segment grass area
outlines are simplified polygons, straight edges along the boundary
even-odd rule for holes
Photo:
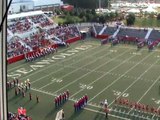
[[[57,23],[65,23],[66,19],[65,21],[65,18],[59,17],[55,17],[53,20]]]
[[[135,25],[135,26],[140,27],[152,27],[150,28],[157,27],[155,28],[160,27],[160,20],[158,20],[155,18],[136,18]]]
[[[155,18],[136,18],[134,25],[134,27],[148,27],[152,28],[156,27],[156,28],[160,27],[160,20],[158,20]],[[126,21],[123,22],[126,24]]]
[[[55,118],[57,111],[63,108],[65,113],[66,120],[101,120],[106,118],[102,109],[99,105],[99,102],[105,100],[103,99],[108,99],[110,111],[109,116],[109,120],[126,119],[141,119],[143,114],[143,119],[159,119],[160,116],[154,114],[134,111],[134,109],[132,109],[114,104],[115,98],[125,98],[131,101],[137,102],[158,108],[160,108],[159,90],[160,76],[159,72],[160,68],[160,63],[159,50],[151,52],[144,48],[138,51],[134,45],[119,45],[111,47],[109,44],[101,46],[99,41],[91,40],[84,41],[86,42],[81,41],[71,44],[68,48],[60,50],[56,53],[29,63],[22,61],[7,66],[8,70],[8,80],[12,80],[14,76],[19,76],[20,81],[23,82],[29,78],[31,82],[31,90],[28,90],[24,99],[21,95],[15,96],[14,93],[14,89],[8,90],[8,103],[9,111],[16,112],[18,107],[21,106],[26,107],[28,116],[32,116],[33,120],[52,120]],[[62,105],[57,109],[55,109],[54,102],[54,97],[67,90],[67,88],[70,92],[70,99],[66,103]],[[88,104],[82,111],[75,113],[73,106],[74,102],[86,94],[89,96],[89,100]],[[36,103],[35,95],[38,95],[40,99],[40,103]],[[33,101],[29,101],[29,92],[31,92],[33,97]],[[51,62],[41,62],[44,60],[48,60]]]
[[[67,22],[79,23],[81,20],[79,17],[75,16],[69,16],[68,18],[64,16],[62,16],[64,17],[60,16],[53,19],[56,23],[60,23],[63,24]]]

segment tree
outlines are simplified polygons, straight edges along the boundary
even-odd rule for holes
[[[75,6],[73,7],[75,7],[78,8],[76,7],[85,8],[94,9],[99,7],[99,0],[63,0],[64,3],[67,4],[65,3],[70,4]],[[103,8],[108,6],[108,1],[111,1],[109,0],[101,0],[101,7]]]
[[[160,12],[157,16],[157,20],[160,20]]]
[[[134,25],[135,19],[135,15],[132,13],[131,13],[126,17],[126,21],[127,25]]]
[[[155,15],[153,12],[149,14],[149,18],[154,18],[154,14]]]
[[[102,14],[99,18],[99,22],[103,24],[106,22],[105,16],[103,15]]]
[[[84,15],[82,18],[82,22],[87,22],[87,19]]]

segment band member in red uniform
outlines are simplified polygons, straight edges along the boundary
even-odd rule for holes
[[[60,93],[59,98],[60,106],[62,103],[62,95]]]
[[[84,97],[85,101],[85,104],[86,106],[88,102],[88,98],[87,93]]]
[[[67,99],[69,99],[69,90],[66,91]]]

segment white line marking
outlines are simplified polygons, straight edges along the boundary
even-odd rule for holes
[[[72,71],[72,72],[70,72],[62,76],[60,79],[61,79],[73,73],[76,71],[80,70],[82,68],[90,64],[94,63],[95,61],[97,61],[97,59],[99,59],[104,57],[111,53],[106,54],[105,56],[102,56],[96,59],[95,59],[87,64],[86,64]],[[49,85],[53,84],[54,82],[50,82],[49,84],[45,85],[45,87],[49,86]],[[32,82],[32,83],[34,83],[38,81],[42,78],[38,79]],[[45,76],[43,78],[50,75],[50,74],[48,74]],[[87,73],[83,75],[86,75]],[[41,87],[44,88],[44,86]],[[90,72],[88,72],[89,74]],[[53,73],[51,73],[52,75]],[[58,72],[56,71],[56,72]],[[98,66],[99,67],[99,66]],[[92,72],[92,71],[91,71]],[[82,77],[82,76],[81,76]]]
[[[123,120],[130,120],[132,119],[125,118],[118,116],[110,114],[108,114],[109,116]],[[98,113],[106,115],[104,114],[106,113],[99,111],[88,108],[83,108],[86,110]]]
[[[60,68],[60,69],[56,71],[46,75],[38,79],[33,81],[32,83],[31,81],[32,84],[48,76],[58,72],[64,69],[65,68]],[[80,61],[85,59],[98,53],[104,51],[106,49],[103,50],[103,49],[99,51],[94,53],[95,54],[91,54],[86,57],[82,57],[84,58],[78,60],[75,62],[70,64],[70,65],[80,62]],[[26,77],[28,77],[27,75]],[[69,58],[69,60],[70,60],[70,59]],[[96,62],[96,59],[95,60]],[[90,63],[91,63],[91,62],[90,61]],[[53,67],[53,66],[52,65],[52,67]],[[80,66],[80,68],[81,68],[81,67]]]
[[[87,85],[91,85],[99,80],[110,73],[112,71],[116,69],[123,64],[128,60],[133,58],[134,57],[136,56],[134,55],[130,57],[122,62],[118,65],[111,69],[100,77],[89,84]],[[72,97],[79,93],[80,92],[84,90],[85,89],[82,89],[76,92],[76,93],[71,96]]]
[[[115,80],[109,85],[106,87],[100,92],[92,98],[88,101],[92,101],[94,99],[103,92],[115,83],[119,80],[121,79],[119,78],[121,78],[127,73],[137,66],[138,65],[143,61],[153,54],[154,53],[151,53],[149,54],[140,61],[136,63],[138,64],[136,64],[129,69],[123,74]]]
[[[120,54],[114,58],[113,58],[109,61],[108,61],[103,64],[102,64],[99,66],[95,68],[91,71],[87,73],[75,80],[66,85],[60,89],[54,92],[55,93],[63,89],[76,82],[82,78],[89,74],[96,69],[100,68],[101,67],[110,62],[116,58],[123,55],[124,54],[128,52],[129,51],[127,51],[123,52],[122,54]],[[103,55],[103,57],[104,57],[104,56]]]
[[[40,69],[40,70],[35,71],[26,76],[22,77],[20,77],[20,79],[24,78],[22,79],[27,78],[28,78],[28,77],[40,72],[45,70],[56,65],[61,64],[66,61],[71,60],[75,57],[73,56],[79,56],[77,55],[83,54],[87,52],[96,48],[98,47],[93,47],[91,48],[86,50],[86,51],[83,52],[76,55],[74,55],[67,58],[69,59],[65,59],[60,62],[61,63],[57,62],[51,65],[50,63],[50,65]],[[78,61],[79,61],[89,57],[89,56],[93,56],[91,55],[86,55],[88,56],[83,58],[79,60]],[[61,67],[58,71],[62,70],[64,69],[62,68]],[[35,83],[33,82],[35,81],[31,82],[31,83]],[[77,61],[75,62],[76,64],[77,62]],[[106,50],[105,48],[104,50]],[[103,52],[103,49],[102,50]],[[97,53],[98,53],[98,52],[97,51]],[[57,71],[56,71],[56,72],[57,72]]]
[[[147,72],[160,60],[156,60],[158,61],[154,62],[154,64],[153,64],[149,67],[147,68],[145,72],[142,73],[137,79],[124,90],[118,97],[115,98],[118,98],[120,97],[130,88],[138,81],[139,81],[141,77],[145,74],[146,74],[146,72]],[[114,100],[108,105],[108,106],[112,105],[114,102]],[[153,86],[157,80],[152,84]],[[144,96],[141,97],[141,98],[142,99]],[[147,92],[149,90],[145,91]],[[158,76],[158,78],[159,78],[159,77]],[[151,88],[150,87],[150,89],[151,89]],[[146,94],[147,94],[148,93],[146,93]]]

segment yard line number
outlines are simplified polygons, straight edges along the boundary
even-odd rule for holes
[[[123,93],[117,90],[113,90],[113,94],[116,96],[120,96],[121,95],[123,97],[128,97],[129,95],[129,93]]]
[[[51,81],[54,82],[60,83],[64,81],[61,79],[55,78],[53,76]]]
[[[160,100],[158,99],[152,98],[152,101],[156,103],[155,104],[159,105],[160,104]]]
[[[93,86],[88,85],[81,83],[80,82],[79,86],[81,89],[85,89],[89,90],[93,89]]]

